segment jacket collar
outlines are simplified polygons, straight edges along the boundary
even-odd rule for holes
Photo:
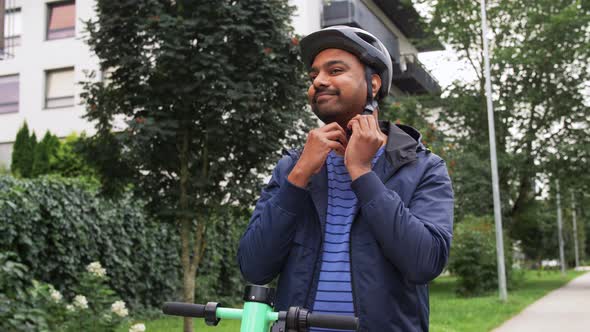
[[[416,160],[417,151],[424,149],[424,147],[421,143],[421,135],[417,130],[409,126],[398,124],[393,124],[388,121],[379,121],[381,131],[388,136],[384,152],[385,158],[389,165],[385,164],[382,157],[375,166],[375,171],[384,182],[400,168],[406,164]]]
[[[385,158],[380,158],[375,165],[374,170],[380,179],[385,183],[399,169],[403,166],[416,160],[418,151],[425,149],[421,142],[421,135],[417,130],[409,126],[398,124],[393,124],[388,121],[379,121],[381,131],[388,136],[384,152]],[[327,188],[328,184],[327,167],[325,163],[318,174],[313,175],[308,186],[309,191],[321,221],[326,219],[326,208],[328,203]]]

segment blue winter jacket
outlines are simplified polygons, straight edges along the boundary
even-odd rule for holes
[[[453,191],[444,161],[421,144],[420,134],[411,127],[380,122],[380,127],[388,136],[384,154],[377,162],[372,171],[353,181],[351,186],[358,199],[359,209],[352,226],[350,247],[352,287],[356,315],[360,321],[359,331],[383,332],[390,331],[427,331],[429,324],[429,306],[428,283],[440,274],[448,259],[452,235],[453,211]],[[296,187],[286,179],[299,157],[298,151],[290,151],[279,161],[267,186],[263,189],[247,229],[240,242],[238,253],[239,266],[246,280],[255,284],[267,284],[279,275],[275,304],[276,310],[286,310],[290,305],[312,308],[318,282],[328,195],[326,166],[312,177],[307,188]]]

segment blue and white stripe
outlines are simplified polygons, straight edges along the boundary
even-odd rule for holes
[[[327,157],[328,187],[328,204],[322,255],[321,267],[318,285],[312,312],[321,313],[353,316],[355,314],[352,289],[350,267],[350,232],[352,223],[356,214],[357,206],[357,199],[351,188],[351,179],[345,166],[343,158],[332,151]],[[383,152],[382,147],[376,154],[372,161],[373,166]],[[325,329],[313,328],[309,331],[341,331]]]

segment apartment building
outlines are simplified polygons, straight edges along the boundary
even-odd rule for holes
[[[99,73],[98,61],[84,42],[84,21],[96,17],[93,9],[95,0],[0,0],[0,50],[0,166],[9,167],[14,139],[19,128],[26,121],[39,138],[48,130],[62,138],[73,132],[93,133],[93,126],[82,118],[84,109],[79,96],[81,89],[79,82],[86,79],[86,73],[93,71]],[[400,0],[289,0],[297,9],[292,22],[297,33],[304,35],[323,27],[335,25],[347,25],[359,27],[370,31],[383,41],[392,56],[395,69],[392,92],[395,95],[427,93],[437,93],[440,89],[438,83],[415,57],[419,52],[442,49],[437,41],[414,45],[411,40],[429,40],[420,25],[420,17],[410,3]]]
[[[0,0],[0,4],[4,1],[4,47],[0,54],[0,166],[9,167],[14,139],[24,120],[39,138],[48,130],[62,138],[73,132],[91,131],[93,126],[82,118],[84,108],[81,104],[79,96],[82,87],[75,83],[85,79],[85,71],[98,70],[98,62],[82,39],[83,23],[94,15],[92,1],[11,0]]]

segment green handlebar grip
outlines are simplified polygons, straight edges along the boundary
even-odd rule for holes
[[[241,309],[225,308],[218,308],[216,312],[216,317],[220,319],[227,319],[238,320],[242,319],[243,314],[243,310]]]

